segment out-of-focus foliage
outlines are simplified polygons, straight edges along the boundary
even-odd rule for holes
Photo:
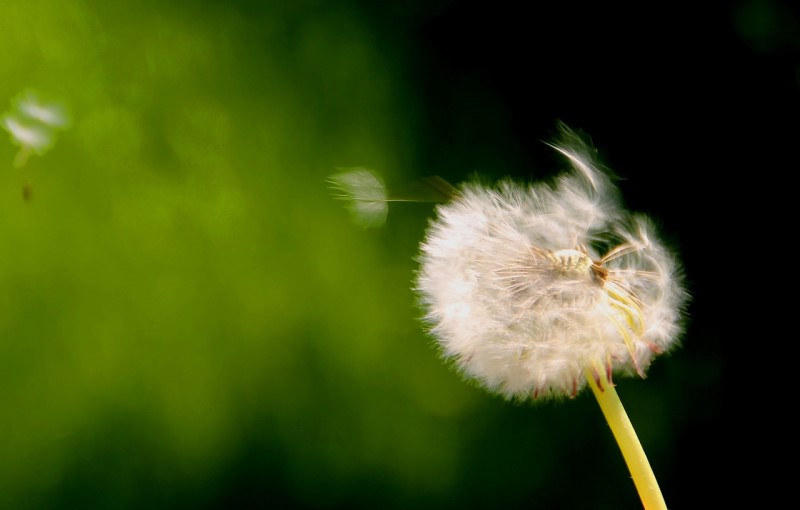
[[[459,419],[475,405],[469,391],[443,370],[420,330],[409,287],[413,253],[425,219],[420,218],[381,236],[364,234],[350,224],[339,203],[331,199],[324,179],[338,165],[367,162],[388,172],[408,164],[413,157],[405,132],[404,93],[395,83],[390,58],[376,48],[368,27],[350,10],[320,4],[235,6],[219,4],[55,1],[46,3],[7,1],[0,23],[0,97],[10,100],[27,87],[43,91],[69,105],[74,122],[47,154],[31,158],[22,169],[11,165],[17,148],[4,139],[0,145],[0,277],[0,378],[0,508],[91,508],[220,507],[228,499],[283,498],[294,506],[391,499],[391,494],[407,494],[411,500],[432,494],[441,497],[459,480]]]
[[[367,231],[354,227],[341,203],[332,199],[325,180],[338,166],[378,168],[390,185],[433,173],[488,171],[487,159],[435,169],[419,147],[430,147],[423,102],[412,86],[437,77],[419,79],[411,34],[371,22],[370,11],[358,2],[191,2],[55,0],[5,0],[0,17],[0,110],[25,90],[35,90],[68,106],[71,122],[48,151],[14,167],[19,147],[4,135],[0,147],[0,509],[427,508],[638,508],[639,501],[617,448],[590,394],[562,404],[511,406],[465,383],[441,361],[423,329],[411,285],[417,247],[432,209],[428,203],[392,209],[383,229]],[[718,365],[705,359],[687,360],[678,355],[655,366],[648,381],[626,380],[619,389],[669,501],[678,499],[681,477],[674,452],[695,410],[709,406],[684,399],[689,392],[702,393],[719,381]],[[462,112],[469,127],[476,111],[496,144],[509,129],[490,101]],[[420,4],[396,10],[399,23],[437,16],[447,4]],[[508,164],[525,164],[496,146],[484,149]],[[465,107],[485,97],[454,89]]]
[[[416,421],[432,420],[427,412],[401,413],[382,427],[387,412],[396,407],[397,357],[416,356],[418,396],[400,394],[402,399],[441,399],[425,389],[427,378],[443,378],[410,317],[409,294],[405,288],[410,264],[383,260],[379,240],[351,229],[328,194],[323,180],[335,164],[365,159],[384,168],[396,167],[399,104],[391,92],[391,73],[356,19],[334,9],[319,8],[312,17],[277,5],[254,16],[218,5],[68,2],[11,2],[0,21],[0,97],[12,97],[28,86],[47,91],[70,105],[75,121],[51,152],[19,169],[11,167],[16,148],[3,140],[0,211],[1,347],[0,437],[3,461],[0,506],[132,508],[220,496],[222,477],[246,455],[277,471],[263,480],[294,496],[321,482],[333,490],[360,475],[395,470],[410,483],[429,479],[425,472],[453,461],[446,457],[420,471],[416,467],[436,433],[418,435]],[[21,194],[27,185],[32,192],[29,202]]]

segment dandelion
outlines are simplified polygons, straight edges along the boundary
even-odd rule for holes
[[[461,374],[497,394],[514,401],[572,398],[589,385],[620,446],[646,510],[667,508],[647,459],[616,392],[612,380],[615,374],[645,376],[653,358],[674,348],[682,332],[683,308],[688,299],[677,259],[660,238],[651,219],[625,210],[611,176],[595,162],[592,145],[562,124],[560,138],[550,145],[570,162],[571,170],[550,183],[519,184],[505,179],[492,188],[475,183],[464,183],[447,202],[438,206],[422,244],[415,287],[425,310],[425,321],[444,358],[451,361]]]
[[[69,124],[69,118],[65,106],[57,103],[51,103],[42,101],[37,93],[31,90],[27,90],[11,101],[12,106],[11,111],[3,115],[0,126],[8,132],[12,142],[20,147],[13,164],[17,167],[23,167],[32,154],[41,155],[51,149],[55,142],[57,130],[62,130],[67,128]]]
[[[452,359],[465,374],[506,397],[516,399],[574,396],[587,384],[586,371],[643,375],[655,355],[672,349],[680,331],[681,307],[686,295],[681,286],[677,262],[658,237],[653,224],[646,217],[624,212],[609,176],[599,170],[590,158],[590,148],[571,131],[554,147],[568,158],[576,171],[559,178],[554,185],[540,184],[525,186],[506,180],[493,189],[467,183],[455,199],[439,207],[422,246],[417,287],[427,311],[426,318],[446,357]]]

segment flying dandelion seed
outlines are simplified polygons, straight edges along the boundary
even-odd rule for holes
[[[22,94],[15,102],[17,110],[24,116],[41,124],[53,128],[65,128],[69,122],[69,118],[65,106],[57,103],[43,103],[35,93],[29,90]]]
[[[345,169],[329,178],[329,183],[337,192],[336,198],[346,200],[350,211],[355,222],[366,227],[376,227],[381,225],[385,222],[388,211],[388,198],[386,188],[383,182],[376,173],[364,168],[354,168],[352,169]]]
[[[442,178],[435,176],[426,177],[410,185],[405,189],[390,195],[382,179],[374,171],[361,167],[357,168],[344,169],[328,178],[328,182],[335,193],[335,198],[345,200],[355,222],[365,227],[378,227],[385,223],[390,202],[442,202],[452,197],[457,191]]]
[[[43,126],[24,121],[12,114],[6,114],[2,120],[2,126],[10,135],[14,143],[26,149],[30,152],[38,154],[42,154],[48,150],[52,145],[53,139],[49,130]]]
[[[56,140],[57,131],[66,129],[69,125],[69,117],[65,106],[59,103],[42,101],[37,93],[31,90],[27,90],[11,101],[11,111],[4,114],[0,126],[9,133],[12,143],[20,147],[13,164],[17,167],[24,166],[32,154],[42,155],[53,147]]]

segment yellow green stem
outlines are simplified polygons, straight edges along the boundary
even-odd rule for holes
[[[586,377],[593,392],[621,450],[645,509],[646,510],[667,510],[666,504],[654,474],[636,433],[623,407],[618,395],[605,370],[600,364],[585,368]]]

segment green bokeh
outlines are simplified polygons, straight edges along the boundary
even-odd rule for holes
[[[409,84],[408,48],[371,27],[362,11],[345,2],[190,3],[58,0],[45,2],[13,0],[4,3],[0,26],[0,101],[33,87],[69,105],[73,122],[47,154],[32,157],[22,169],[11,165],[17,148],[3,137],[0,152],[0,508],[26,509],[209,508],[294,508],[576,508],[590,499],[596,508],[637,508],[639,501],[616,446],[590,394],[569,402],[532,406],[510,405],[464,382],[440,360],[422,329],[411,286],[416,250],[432,208],[417,203],[391,213],[385,229],[367,232],[353,226],[324,183],[338,166],[368,166],[380,170],[391,184],[427,173],[418,153],[420,104]],[[667,385],[691,391],[699,383],[685,374],[703,372],[714,380],[715,365],[691,366],[657,362],[648,381],[628,380],[619,390],[657,471],[672,476],[671,452],[693,407]]]

